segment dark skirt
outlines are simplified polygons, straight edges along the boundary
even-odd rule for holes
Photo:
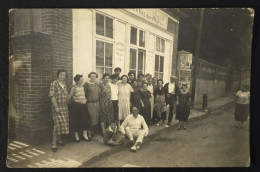
[[[174,119],[181,121],[187,122],[188,120],[188,118],[190,114],[190,107],[189,105],[185,103],[186,104],[181,104],[181,103],[177,106],[176,113],[176,118]]]
[[[238,104],[237,102],[235,110],[235,119],[236,121],[240,121],[242,122],[246,121],[249,115],[249,104]]]
[[[118,100],[111,100],[113,105],[113,111],[114,115],[113,119],[115,120],[119,120],[118,113]]]
[[[151,120],[151,105],[150,101],[146,100],[143,100],[144,106],[142,109],[141,116],[142,114],[144,118],[146,123],[149,124]]]
[[[77,102],[72,102],[70,108],[70,115],[71,131],[74,132],[80,132],[84,130],[90,130],[91,128],[91,123],[88,111],[86,104],[82,104]]]

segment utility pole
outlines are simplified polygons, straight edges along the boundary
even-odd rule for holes
[[[193,61],[194,66],[192,74],[192,82],[191,99],[191,106],[194,107],[195,92],[196,88],[197,71],[198,69],[198,62],[200,51],[201,40],[202,28],[204,12],[204,8],[202,8],[200,12],[200,14],[198,26],[198,30],[196,43],[195,47],[196,47],[194,54],[194,63]]]

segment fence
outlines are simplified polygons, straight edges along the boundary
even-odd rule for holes
[[[225,94],[226,83],[227,77],[228,71],[227,73],[227,68],[218,65],[199,59],[198,63],[197,78],[196,82],[195,99],[195,104],[201,104],[203,99],[203,95],[207,93],[208,99],[209,100],[213,100]]]

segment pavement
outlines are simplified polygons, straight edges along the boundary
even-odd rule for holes
[[[70,142],[66,142],[66,145],[63,147],[59,146],[57,152],[51,152],[51,142],[45,143],[38,145],[31,145],[17,141],[13,141],[8,145],[6,165],[10,168],[69,168],[82,167],[82,164],[86,164],[88,162],[93,162],[100,157],[113,154],[129,148],[130,144],[129,142],[124,145],[115,147],[111,147],[104,145],[102,136],[98,135],[95,135],[91,142],[87,142],[81,141],[80,143]],[[221,109],[226,108],[234,104],[234,98],[233,94],[228,94],[224,96],[212,101],[208,101],[208,111],[201,110],[201,105],[191,109],[189,120],[195,119],[207,114],[210,112],[217,111]],[[147,138],[151,139],[159,133],[164,130],[170,130],[179,122],[173,119],[172,125],[168,129],[164,126],[157,126],[153,125],[149,127],[149,134]]]
[[[205,115],[196,120],[191,120],[188,122],[186,130],[177,130],[178,125],[170,129],[160,131],[160,133],[153,137],[147,137],[140,150],[134,153],[129,150],[129,148],[116,153],[110,154],[83,164],[82,167],[86,167],[90,168],[95,167],[109,167],[107,168],[116,167],[193,167],[250,167],[249,124],[249,120],[246,121],[243,128],[235,128],[236,123],[234,119],[234,105],[217,113]]]

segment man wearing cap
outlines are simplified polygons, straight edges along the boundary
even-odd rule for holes
[[[172,121],[173,115],[174,106],[175,106],[177,100],[177,96],[180,91],[180,90],[177,84],[176,83],[177,77],[175,76],[171,76],[170,78],[170,82],[165,84],[164,89],[165,89],[166,97],[166,105],[170,104],[169,105],[169,110],[168,123],[164,126],[168,127],[170,126]]]

